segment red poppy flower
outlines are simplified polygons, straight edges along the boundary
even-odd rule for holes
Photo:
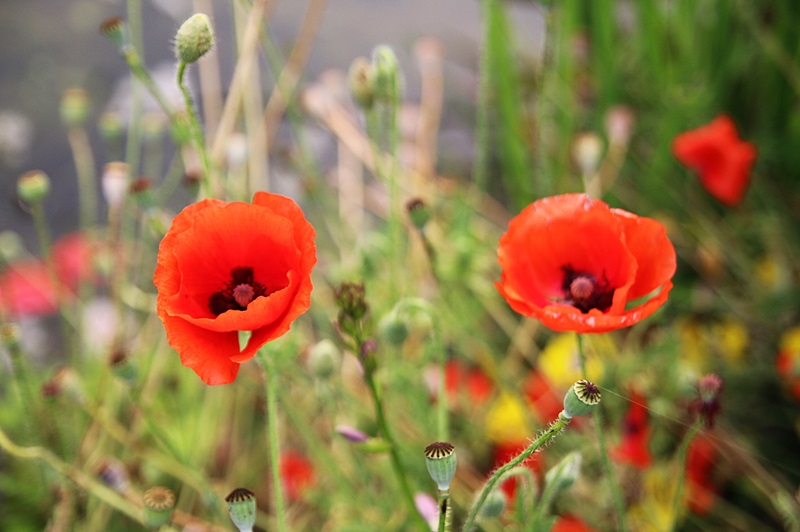
[[[282,484],[285,494],[290,501],[295,501],[299,500],[307,489],[313,486],[316,480],[315,471],[312,463],[302,454],[291,451],[287,451],[281,454],[279,462],[279,471]]]
[[[476,407],[485,404],[493,392],[494,385],[490,378],[478,367],[469,367],[455,359],[450,359],[445,365],[445,386],[446,394],[449,404],[453,407],[457,405],[460,392],[464,391],[468,401],[468,405]]]
[[[35,316],[51,314],[58,310],[58,299],[56,289],[53,285],[47,265],[44,260],[36,258],[28,258],[11,262],[5,271],[0,274],[0,309],[4,315],[19,316]],[[52,254],[62,300],[67,302],[73,300],[80,281],[91,277],[91,263],[92,245],[86,238],[77,233],[62,237],[53,245]]]
[[[253,204],[207,199],[189,206],[177,215],[160,245],[154,282],[158,290],[157,309],[166,331],[169,343],[180,355],[182,363],[193,370],[208,384],[226,384],[235,380],[240,364],[251,359],[262,345],[286,333],[294,319],[309,309],[312,286],[310,274],[316,261],[315,232],[295,202],[282,196],[260,192],[255,195]],[[247,345],[240,350],[239,331],[252,331]]]
[[[710,511],[716,500],[717,489],[710,476],[713,469],[717,451],[716,445],[711,437],[702,433],[693,439],[689,446],[686,462],[686,481],[687,487],[686,500],[691,511],[699,515],[704,515]]]
[[[701,183],[709,194],[727,206],[736,206],[741,202],[750,180],[750,171],[756,157],[756,149],[754,145],[739,138],[734,122],[727,115],[720,115],[707,125],[677,135],[673,141],[672,147],[674,155],[679,161],[699,174]]]
[[[576,517],[569,515],[558,517],[549,532],[594,532],[595,529],[591,528],[582,521]]]
[[[498,253],[502,276],[497,288],[513,309],[522,314],[534,317],[554,331],[605,332],[630,326],[652,314],[667,300],[676,266],[675,252],[663,225],[654,220],[609,207],[605,203],[582,194],[566,194],[537,200],[510,221],[508,230],[500,239]]]
[[[639,469],[644,469],[652,463],[652,456],[649,449],[650,427],[645,397],[637,392],[631,391],[631,403],[623,423],[622,440],[619,446],[612,449],[610,454],[617,462],[629,464]]]

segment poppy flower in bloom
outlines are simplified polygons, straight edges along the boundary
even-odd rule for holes
[[[694,170],[699,174],[701,183],[709,194],[727,206],[737,206],[742,200],[750,180],[750,171],[756,157],[756,149],[754,145],[739,138],[735,125],[731,118],[725,115],[720,115],[708,124],[676,136],[672,145],[674,155],[684,165]]]
[[[699,515],[704,515],[712,509],[716,500],[717,489],[711,478],[711,473],[714,467],[717,451],[716,445],[711,437],[702,433],[693,439],[689,446],[686,461],[686,481],[687,487],[686,500],[691,511]]]
[[[166,331],[169,343],[180,355],[183,365],[192,369],[208,384],[226,384],[235,380],[240,364],[251,359],[262,345],[286,333],[295,319],[309,308],[312,285],[310,274],[316,261],[315,232],[295,202],[283,196],[260,192],[255,195],[252,204],[207,199],[189,206],[175,217],[170,228],[160,244],[154,282],[158,290],[157,309]],[[251,332],[247,345],[240,349],[239,330]]]
[[[594,532],[595,529],[592,528],[576,517],[568,515],[558,517],[550,530],[552,532]]]
[[[287,451],[281,454],[279,462],[279,471],[282,485],[287,497],[291,501],[295,501],[299,500],[307,489],[313,486],[316,480],[315,471],[311,462],[302,454],[291,451]]]
[[[617,462],[629,464],[639,469],[644,469],[652,463],[652,456],[649,449],[650,427],[646,402],[647,398],[635,391],[631,391],[631,404],[623,422],[622,439],[620,445],[612,449],[610,454]]]
[[[795,398],[800,400],[800,326],[796,326],[786,331],[781,338],[778,354],[775,361],[776,367],[779,374],[787,385],[790,391]]]
[[[515,311],[538,319],[546,326],[556,331],[567,331],[600,333],[631,326],[652,314],[667,300],[676,266],[675,250],[668,238],[664,226],[657,221],[617,209],[613,209],[603,202],[581,194],[567,194],[541,199],[530,205],[510,221],[508,231],[500,238],[498,254],[503,276],[495,286]]]

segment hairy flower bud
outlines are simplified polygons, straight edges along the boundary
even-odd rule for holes
[[[363,57],[358,57],[353,62],[350,67],[348,74],[348,83],[352,100],[364,109],[369,109],[372,105],[374,101],[374,73],[372,65],[369,60]]]
[[[214,33],[208,16],[202,13],[198,13],[193,15],[182,24],[176,35],[176,55],[178,59],[184,63],[194,63],[209,51],[214,43]]]
[[[29,205],[36,205],[42,202],[50,191],[50,179],[42,170],[33,170],[26,173],[19,177],[17,185],[17,190],[19,198],[25,203]]]

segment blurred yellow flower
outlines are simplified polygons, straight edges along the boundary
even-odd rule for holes
[[[531,436],[531,431],[528,422],[528,417],[525,404],[518,398],[504,391],[491,406],[486,414],[486,434],[489,440],[495,443],[502,443],[510,441],[520,441]]]
[[[673,510],[673,502],[675,490],[675,476],[673,468],[663,465],[648,468],[643,474],[641,498],[632,505],[628,513],[628,522],[630,529],[642,532],[660,532],[666,530],[672,530],[675,517]]]
[[[576,335],[572,333],[565,333],[554,336],[542,351],[538,360],[538,369],[557,390],[563,391],[567,389],[578,380],[585,378],[596,381],[601,381],[604,367],[602,360],[612,357],[616,353],[614,344],[609,335],[592,335],[583,337],[584,347],[586,357],[588,375],[583,375],[581,369]]]
[[[717,321],[706,323],[691,319],[681,322],[678,326],[682,361],[698,373],[704,373],[712,369],[712,360],[716,357],[720,358],[725,362],[737,364],[744,361],[749,344],[749,334],[745,325],[738,319],[731,317],[725,317]]]

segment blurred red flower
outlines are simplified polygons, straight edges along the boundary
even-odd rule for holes
[[[286,451],[281,454],[279,466],[279,472],[285,494],[290,501],[296,501],[300,499],[305,491],[316,483],[316,477],[314,468],[312,464],[303,454],[292,451]]]
[[[712,438],[705,433],[700,433],[692,441],[689,446],[686,462],[686,501],[691,511],[699,515],[703,515],[709,512],[714,505],[716,498],[717,489],[710,476],[713,469],[717,452],[717,448]]]
[[[493,392],[494,385],[490,378],[477,366],[469,367],[457,360],[451,359],[445,363],[445,387],[448,403],[453,407],[458,404],[459,394],[464,393],[467,399],[467,403],[471,406],[479,406],[485,404]]]
[[[750,180],[750,171],[756,157],[757,152],[754,145],[739,138],[734,122],[726,115],[720,115],[707,125],[677,135],[673,141],[672,147],[674,155],[680,162],[698,173],[702,185],[709,194],[727,206],[737,206],[742,200]]]
[[[622,438],[621,443],[610,451],[610,456],[618,462],[629,464],[639,469],[644,469],[652,463],[652,456],[649,449],[650,429],[647,406],[647,399],[641,394],[635,391],[631,391],[631,403],[623,421]]]
[[[502,276],[496,287],[514,310],[522,314],[535,317],[552,330],[599,333],[628,327],[649,316],[665,302],[672,287],[671,279],[676,269],[675,251],[662,224],[652,219],[638,216],[619,209],[611,209],[605,203],[582,194],[566,194],[542,199],[530,205],[510,221],[508,230],[500,239],[498,253]]]
[[[38,258],[26,258],[11,262],[0,275],[0,311],[6,316],[37,316],[51,314],[58,310],[57,288],[53,286],[46,262]],[[52,247],[52,257],[63,303],[74,299],[80,281],[91,277],[93,248],[91,242],[78,232],[60,238]]]
[[[778,353],[775,361],[777,372],[786,384],[789,390],[796,399],[800,400],[800,326],[795,326],[783,333],[781,337]]]
[[[582,521],[576,517],[568,515],[558,517],[550,531],[551,532],[594,532],[595,529],[591,528]]]
[[[175,217],[169,230],[160,244],[154,282],[158,290],[157,309],[166,331],[169,343],[180,355],[182,363],[196,372],[205,383],[212,385],[231,383],[236,378],[240,364],[251,359],[260,347],[286,333],[295,319],[309,308],[312,285],[310,274],[316,261],[315,232],[295,202],[282,196],[259,191],[251,204],[207,199],[189,206]],[[252,331],[247,345],[240,350],[239,331]]]

